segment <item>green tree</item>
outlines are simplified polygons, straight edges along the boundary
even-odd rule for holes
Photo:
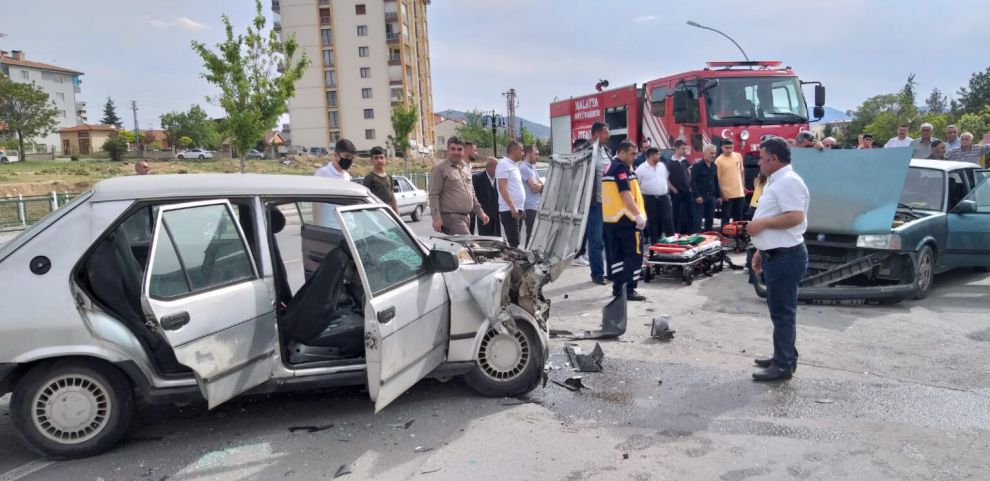
[[[181,149],[189,148],[192,144],[193,146],[193,141],[190,137],[186,136],[183,136],[179,138],[177,143],[178,147],[183,148]]]
[[[267,131],[277,126],[279,117],[286,112],[286,101],[295,94],[295,84],[301,77],[310,61],[303,51],[297,60],[298,45],[293,35],[283,42],[273,29],[264,34],[266,20],[260,0],[255,0],[257,14],[245,34],[235,36],[231,22],[226,15],[221,16],[227,33],[225,41],[217,45],[217,52],[212,51],[203,44],[193,41],[192,48],[203,59],[206,72],[202,76],[220,89],[220,95],[207,101],[215,100],[227,114],[221,125],[222,132],[231,138],[235,150],[241,155],[240,169],[243,173],[245,165],[243,155],[261,140]]]
[[[472,110],[465,113],[465,119],[463,124],[457,128],[456,134],[461,140],[474,142],[480,148],[492,148],[492,137],[490,127],[485,125],[484,114],[477,110]]]
[[[876,116],[883,112],[890,112],[895,111],[898,107],[899,95],[895,94],[884,94],[871,97],[865,100],[857,109],[852,112],[852,120],[846,130],[853,138],[866,131],[866,126],[872,122]]]
[[[972,74],[967,87],[960,88],[958,92],[958,96],[964,113],[979,113],[985,106],[990,105],[990,66],[985,71]]]
[[[824,138],[831,137],[834,135],[834,128],[832,124],[826,124],[824,128],[823,127],[823,132],[822,134]]]
[[[4,75],[0,75],[0,122],[7,124],[5,129],[16,137],[18,145],[19,155],[23,158],[25,151],[25,138],[31,138],[44,136],[55,130],[57,125],[56,118],[58,111],[47,94],[33,83],[18,83],[11,80]]]
[[[949,102],[949,108],[948,112],[949,122],[953,123],[957,122],[959,118],[962,114],[962,107],[960,103],[955,99],[951,99]]]
[[[932,91],[928,98],[926,100],[926,104],[929,113],[940,114],[945,113],[947,109],[947,99],[941,91],[936,86]]]
[[[415,99],[410,99],[404,104],[399,104],[393,105],[390,119],[393,131],[392,143],[397,153],[405,162],[410,145],[410,136],[418,120],[418,110],[415,104]]]
[[[966,113],[961,116],[957,123],[960,133],[965,132],[970,132],[975,136],[974,143],[978,143],[984,133],[990,131],[990,104],[980,112],[976,113]]]
[[[166,113],[160,116],[161,124],[166,133],[166,137],[172,145],[179,145],[179,138],[188,137],[193,145],[210,149],[218,149],[222,141],[216,122],[210,119],[205,110],[198,105],[192,105],[187,112],[179,112],[175,111]]]
[[[536,141],[535,135],[526,128],[525,125],[520,125],[520,132],[519,136],[524,145],[535,145]]]
[[[120,129],[123,124],[122,119],[117,115],[114,102],[110,97],[108,97],[104,108],[104,113],[100,123],[106,125],[113,125]]]
[[[120,135],[121,133],[127,131],[119,131],[106,140],[102,146],[102,150],[109,153],[112,160],[117,161],[121,161],[125,152],[128,150],[128,143],[126,139],[126,135]]]

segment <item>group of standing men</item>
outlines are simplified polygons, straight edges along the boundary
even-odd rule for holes
[[[506,155],[500,159],[488,157],[483,171],[471,174],[470,163],[478,159],[477,146],[453,136],[447,141],[447,157],[432,168],[429,179],[429,201],[434,230],[453,235],[469,235],[475,230],[479,235],[503,236],[511,247],[520,246],[523,226],[526,230],[525,246],[529,243],[544,185],[535,168],[540,155],[534,146],[524,146],[516,141],[510,141],[506,147]]]

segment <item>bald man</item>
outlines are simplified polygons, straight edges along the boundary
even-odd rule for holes
[[[147,175],[150,171],[150,166],[148,162],[144,160],[138,160],[134,166],[136,175]]]
[[[498,219],[498,193],[495,175],[498,159],[494,157],[487,157],[485,164],[485,170],[472,175],[472,182],[476,196],[484,211],[490,219]],[[500,223],[496,221],[491,221],[487,225],[477,224],[477,235],[492,236],[501,236],[501,228]]]

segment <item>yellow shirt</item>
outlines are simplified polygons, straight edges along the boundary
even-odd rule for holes
[[[723,195],[729,199],[744,197],[745,195],[742,174],[742,156],[736,152],[731,152],[728,156],[723,154],[717,157],[715,161],[720,188]]]
[[[645,216],[645,206],[636,175],[624,164],[614,160],[602,177],[602,204],[603,222],[612,224],[617,223],[624,219],[635,224],[634,215],[625,206],[621,194],[624,190],[628,190],[632,195],[639,212]]]

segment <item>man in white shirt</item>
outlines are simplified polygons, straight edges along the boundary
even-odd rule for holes
[[[520,174],[525,188],[525,197],[524,208],[526,232],[526,245],[528,246],[531,237],[531,233],[536,219],[538,207],[542,197],[542,192],[544,185],[543,181],[535,170],[535,166],[539,159],[539,153],[534,145],[529,145],[524,147],[524,160],[519,165]]]
[[[901,124],[898,128],[897,136],[889,140],[884,146],[884,148],[909,147],[912,145],[913,139],[907,136],[909,127],[907,124]]]
[[[773,335],[774,353],[772,358],[755,360],[756,365],[766,369],[753,374],[753,380],[763,382],[789,379],[796,369],[798,354],[796,347],[796,315],[799,285],[807,270],[808,256],[803,237],[807,227],[807,216],[810,194],[802,179],[790,166],[790,149],[783,139],[773,138],[763,142],[760,147],[760,172],[768,178],[752,221],[746,226],[753,245],[757,249],[752,259],[752,270],[757,275],[762,274],[767,290],[767,302],[774,327]]]
[[[645,152],[645,161],[637,167],[635,171],[644,200],[648,223],[645,233],[648,246],[656,243],[659,239],[673,234],[672,206],[669,195],[668,174],[667,168],[660,160],[660,154],[658,149],[650,146]]]
[[[503,228],[503,233],[510,247],[518,247],[520,242],[521,225],[524,216],[525,190],[518,165],[523,156],[523,146],[517,141],[513,140],[509,142],[506,148],[506,156],[500,159],[496,169],[496,179],[499,195],[499,214]]]
[[[348,170],[352,165],[356,154],[356,149],[353,143],[346,139],[340,139],[335,145],[334,153],[330,161],[323,167],[317,170],[314,175],[320,177],[345,181],[351,181],[351,177]],[[334,212],[335,208],[330,207],[331,204],[321,203],[313,203],[314,215],[320,225],[327,227],[333,227],[338,225]]]

